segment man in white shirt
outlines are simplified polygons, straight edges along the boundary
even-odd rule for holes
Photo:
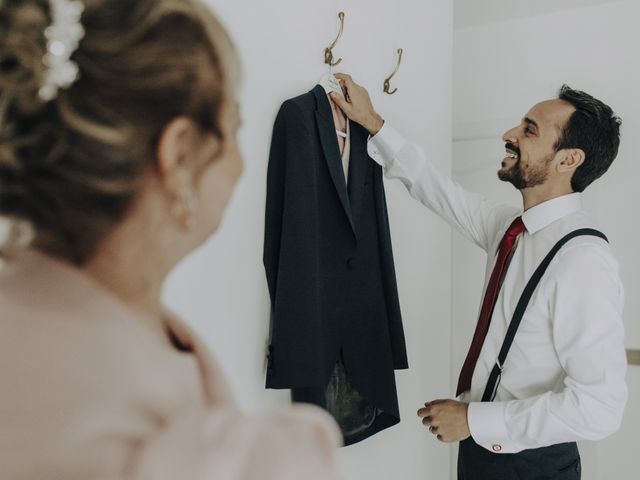
[[[507,152],[497,177],[512,184],[522,193],[523,209],[494,202],[464,189],[434,168],[419,146],[406,140],[377,114],[366,90],[346,75],[337,74],[348,98],[332,97],[349,118],[370,131],[369,155],[384,168],[387,177],[400,179],[412,195],[488,253],[484,298],[476,331],[458,383],[459,400],[433,400],[417,411],[425,426],[443,442],[460,442],[458,476],[463,480],[487,479],[580,478],[580,461],[575,441],[601,439],[618,430],[628,394],[625,382],[626,364],[622,315],[624,298],[616,261],[604,236],[592,228],[592,223],[581,207],[581,191],[607,171],[618,152],[620,120],[607,105],[583,92],[563,86],[557,98],[536,104],[517,126],[503,134]],[[548,269],[532,277],[547,255]],[[523,294],[529,282],[529,297]]]

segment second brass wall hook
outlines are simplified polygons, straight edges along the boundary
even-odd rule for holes
[[[391,89],[390,80],[395,76],[398,71],[401,64],[402,59],[403,49],[399,48],[397,51],[398,57],[396,66],[394,70],[390,76],[384,81],[384,92],[388,94],[394,94],[398,90],[397,88]]]
[[[345,13],[341,11],[338,15],[340,22],[340,29],[338,34],[336,38],[330,46],[325,49],[325,59],[324,63],[332,67],[336,66],[343,60],[340,58],[334,62],[333,54],[333,50],[342,36],[344,28],[344,23]]]

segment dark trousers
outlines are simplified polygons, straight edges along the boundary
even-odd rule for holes
[[[491,452],[480,446],[470,437],[459,444],[458,471],[458,480],[581,480],[581,468],[579,452],[575,443],[565,443],[542,448],[527,450],[514,454],[498,454]]]

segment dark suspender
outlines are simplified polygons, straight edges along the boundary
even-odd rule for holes
[[[502,369],[526,309],[530,300],[542,277],[553,259],[559,250],[570,240],[578,236],[594,236],[599,237],[608,242],[607,237],[601,232],[593,229],[585,228],[571,232],[560,240],[547,255],[535,271],[526,286],[519,300],[509,326],[497,360],[490,374],[482,399],[483,402],[494,400],[501,377]]]

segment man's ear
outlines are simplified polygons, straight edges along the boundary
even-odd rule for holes
[[[177,117],[165,126],[161,134],[156,151],[155,166],[159,179],[162,184],[171,194],[175,195],[179,194],[181,189],[184,175],[188,173],[186,162],[193,155],[194,142],[197,132],[197,128],[191,119],[184,117]]]
[[[564,173],[569,172],[573,172],[580,166],[584,163],[585,159],[585,152],[581,149],[576,148],[572,149],[566,149],[562,150],[562,156],[557,166],[558,172]]]

